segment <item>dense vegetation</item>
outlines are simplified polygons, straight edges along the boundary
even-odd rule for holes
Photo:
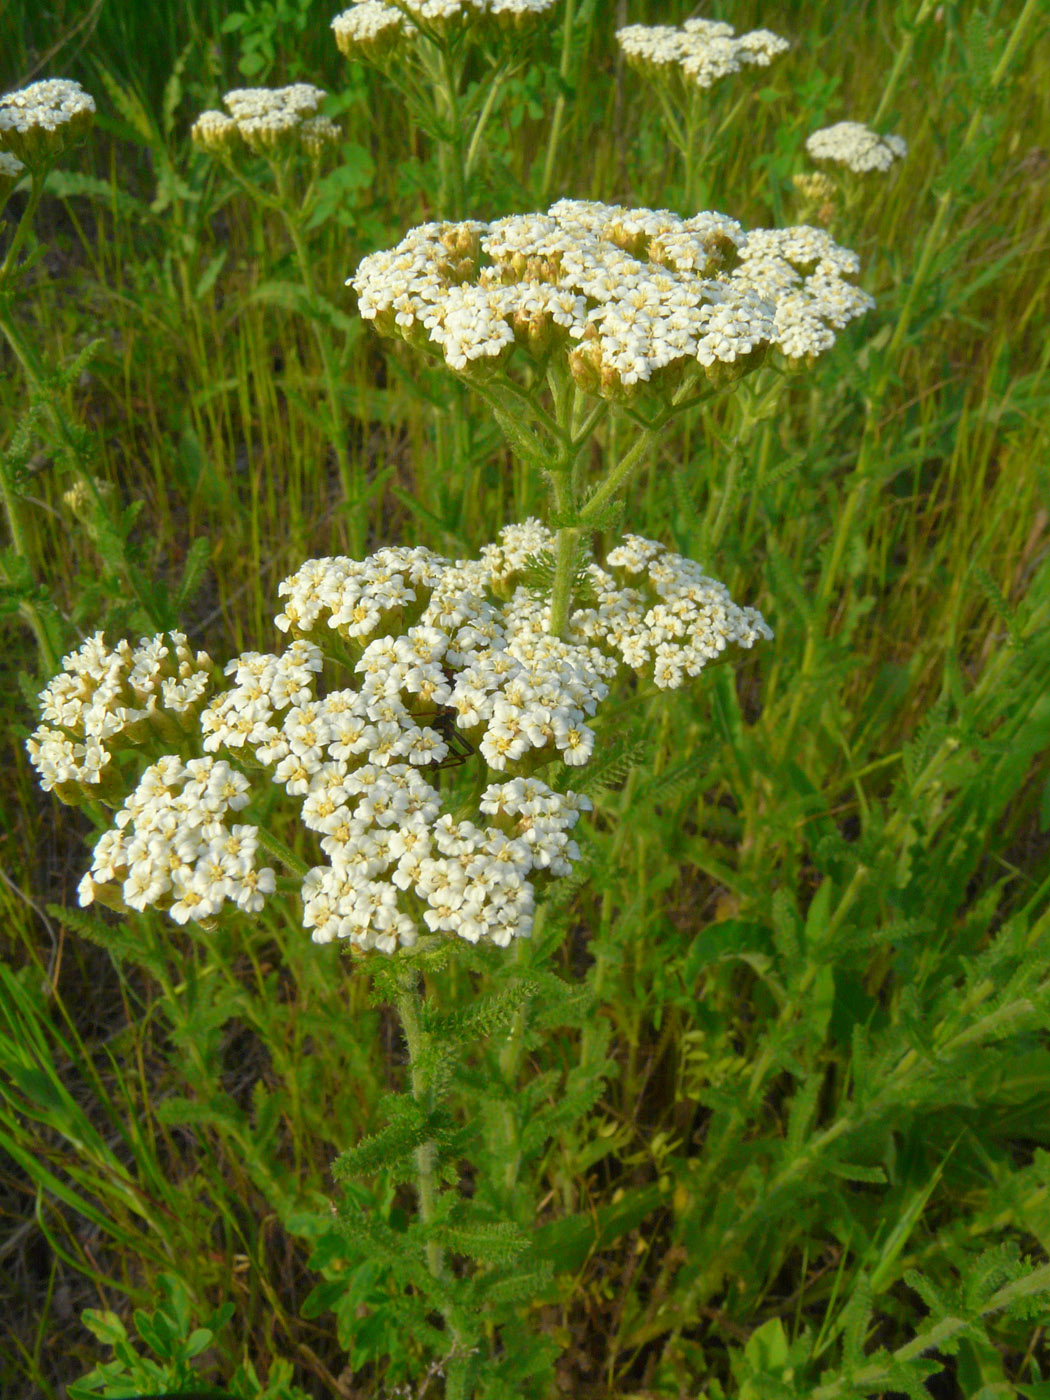
[[[636,207],[723,210],[751,229],[812,220],[793,185],[810,131],[848,117],[906,137],[909,155],[889,173],[858,177],[828,216],[876,302],[815,364],[682,416],[660,434],[620,525],[697,560],[769,620],[776,637],[682,689],[626,701],[586,839],[586,862],[514,965],[489,947],[427,969],[427,1004],[450,1013],[448,1169],[464,1199],[496,1200],[508,1146],[491,1124],[520,1115],[515,1184],[502,1204],[529,1242],[484,1339],[504,1370],[482,1395],[632,1397],[1045,1396],[1050,1287],[1050,776],[1050,340],[1050,41],[1045,4],[712,5],[740,31],[769,25],[793,44],[770,68],[733,75],[704,95],[702,167],[686,170],[650,85],[623,65],[613,34],[622,23],[680,23],[691,11],[676,0],[566,2],[499,91],[460,214],[488,220],[571,196]],[[441,1327],[376,1243],[409,1236],[416,1198],[398,1157],[396,1102],[409,1080],[392,979],[308,938],[290,900],[205,927],[76,907],[99,815],[40,792],[24,746],[56,660],[99,628],[115,639],[178,626],[216,659],[276,646],[277,585],[306,559],[410,544],[465,558],[544,504],[537,480],[511,457],[482,398],[362,322],[346,282],[363,258],[430,217],[448,169],[379,72],[340,57],[316,0],[13,4],[0,9],[0,94],[52,75],[79,79],[99,107],[90,136],[53,171],[0,302],[0,468],[17,533],[3,555],[0,1047],[0,1391],[49,1397],[118,1353],[110,1395],[190,1388],[195,1374],[244,1396],[444,1394]],[[300,222],[261,200],[190,142],[191,123],[233,86],[318,83],[342,132]],[[30,195],[23,183],[4,208],[0,260]],[[614,412],[594,450],[611,455],[631,423]],[[508,1261],[478,1235],[472,1268],[500,1270]],[[332,1161],[381,1130],[380,1151],[347,1158],[340,1185]],[[485,97],[481,60],[464,78]]]

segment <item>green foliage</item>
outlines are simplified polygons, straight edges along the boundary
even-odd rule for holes
[[[168,1273],[158,1275],[157,1290],[162,1300],[152,1312],[136,1309],[133,1318],[136,1333],[157,1360],[151,1360],[135,1347],[123,1322],[113,1311],[86,1310],[82,1321],[96,1339],[113,1350],[114,1357],[68,1388],[69,1400],[91,1400],[95,1397],[120,1397],[135,1394],[189,1394],[213,1400],[307,1400],[306,1393],[291,1383],[291,1366],[285,1362],[272,1364],[266,1384],[260,1382],[251,1361],[244,1362],[223,1389],[202,1388],[201,1371],[192,1363],[211,1348],[217,1333],[229,1325],[234,1309],[228,1302],[210,1313],[202,1325],[194,1326],[190,1294],[178,1276]]]

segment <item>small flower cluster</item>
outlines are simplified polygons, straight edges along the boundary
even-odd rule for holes
[[[719,660],[729,643],[749,649],[758,639],[771,640],[773,633],[757,609],[735,605],[724,585],[706,576],[698,563],[671,553],[652,541],[630,534],[606,556],[604,570],[593,564],[589,567],[598,606],[575,613],[572,620],[575,633],[619,654],[625,663],[663,689],[680,688],[686,676],[696,677],[706,666]]]
[[[192,678],[208,672],[202,653],[193,659],[174,635],[108,650],[99,634],[75,653],[41,697],[45,721],[27,746],[44,785],[69,799],[102,790],[91,772],[109,773],[110,750],[145,739],[176,749],[154,759],[98,844],[79,898],[125,909],[162,908],[178,921],[213,919],[227,901],[254,912],[274,888],[273,871],[254,867],[259,829],[223,820],[249,802],[251,773],[265,772],[298,807],[298,821],[314,834],[325,861],[308,870],[302,882],[303,920],[316,942],[346,939],[355,949],[393,952],[416,942],[421,930],[503,945],[531,930],[537,887],[568,872],[581,853],[569,834],[590,801],[585,795],[548,786],[535,772],[552,763],[583,767],[596,740],[589,724],[622,663],[664,688],[679,686],[734,643],[746,647],[771,633],[757,611],[739,607],[693,563],[632,535],[601,566],[589,564],[587,588],[562,640],[549,634],[550,607],[526,583],[537,556],[548,558],[554,537],[535,520],[507,527],[477,560],[450,562],[424,549],[384,548],[366,560],[311,559],[279,586],[284,605],[276,625],[293,639],[281,655],[245,652],[224,668],[230,683],[203,708]],[[447,812],[435,773],[473,756],[485,765],[466,808]],[[175,715],[166,734],[157,725],[157,698]]]
[[[415,38],[420,31],[433,36],[441,36],[467,27],[489,29],[497,33],[520,33],[530,27],[553,7],[557,0],[400,0],[384,3],[379,0],[360,0],[334,18],[331,25],[337,45],[344,57],[380,63],[406,41]]]
[[[51,161],[82,138],[90,128],[96,108],[93,98],[74,80],[50,79],[40,81],[0,97],[0,149],[30,167]],[[4,172],[0,166],[0,179]]]
[[[27,750],[45,791],[54,791],[60,800],[71,803],[108,798],[120,780],[115,751],[153,739],[161,743],[177,742],[194,729],[212,680],[212,666],[207,653],[190,651],[185,635],[175,632],[144,639],[134,649],[124,640],[111,650],[99,631],[63,660],[63,669],[40,694],[43,723],[27,740]]]
[[[103,834],[95,847],[91,869],[81,880],[77,895],[82,906],[96,901],[121,912],[155,907],[167,911],[175,922],[206,922],[218,915],[227,899],[246,912],[258,912],[276,885],[272,868],[255,868],[258,828],[248,825],[228,826],[224,817],[248,804],[250,783],[227,762],[204,756],[184,763],[176,755],[166,755],[145,770],[136,788],[116,814],[114,827]]]
[[[717,80],[740,71],[746,65],[768,66],[773,58],[789,49],[789,42],[764,28],[735,37],[734,27],[724,22],[693,19],[686,21],[682,27],[630,25],[617,31],[616,36],[628,64],[645,76],[657,80],[680,74],[689,85],[704,89],[711,87]]]
[[[326,91],[306,83],[296,83],[280,89],[254,88],[232,90],[222,98],[231,115],[213,110],[204,111],[191,128],[191,138],[200,149],[221,156],[229,156],[243,145],[254,154],[273,155],[299,147],[314,159],[319,158],[326,146],[338,143],[341,134],[338,126],[326,117],[315,115]]]
[[[700,364],[713,382],[723,383],[747,371],[773,346],[792,359],[819,354],[834,344],[834,332],[873,306],[873,299],[849,280],[860,268],[856,254],[837,245],[824,230],[808,227],[748,232],[723,213],[702,212],[686,220],[667,210],[630,209],[593,202],[560,200],[545,214],[514,215],[492,222],[428,223],[410,231],[397,247],[365,257],[350,283],[358,293],[360,313],[385,334],[397,334],[418,346],[433,342],[454,371],[487,375],[518,346],[544,364],[555,350],[565,351],[573,378],[584,392],[610,397],[632,392],[640,383],[674,384],[691,361]]]
[[[907,154],[907,145],[904,139],[896,135],[880,136],[862,123],[845,121],[817,131],[809,136],[806,143],[807,152],[815,161],[828,161],[844,165],[854,173],[887,172],[896,160],[903,159]]]

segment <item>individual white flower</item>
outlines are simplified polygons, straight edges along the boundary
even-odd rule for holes
[[[844,165],[855,173],[887,172],[896,160],[903,159],[907,154],[907,145],[904,139],[895,135],[880,136],[862,123],[845,121],[814,131],[806,140],[806,150],[812,158]]]

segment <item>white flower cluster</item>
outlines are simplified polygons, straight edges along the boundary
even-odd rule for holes
[[[249,781],[226,761],[205,757],[183,761],[169,754],[145,770],[137,786],[116,815],[114,827],[103,834],[95,847],[91,869],[83,878],[77,891],[81,906],[97,901],[119,910],[143,910],[151,906],[167,911],[176,923],[214,919],[228,899],[246,912],[258,912],[276,884],[273,869],[254,866],[259,832],[253,825],[226,825],[226,812],[239,810],[249,802]]]
[[[45,791],[53,790],[60,799],[71,803],[109,795],[119,778],[114,753],[153,737],[169,745],[194,729],[212,680],[212,663],[205,652],[192,653],[183,634],[175,632],[142,639],[134,649],[124,640],[109,649],[99,631],[63,660],[63,669],[40,694],[42,724],[27,741],[28,754]]]
[[[661,78],[678,72],[691,84],[701,88],[711,87],[717,80],[739,71],[746,65],[768,66],[773,58],[789,49],[789,42],[766,29],[756,30],[734,38],[734,28],[725,22],[691,19],[681,27],[632,25],[618,30],[616,36],[627,62],[645,76]]]
[[[441,35],[468,26],[488,25],[498,31],[521,31],[553,8],[557,0],[399,0],[395,3],[384,3],[380,0],[361,0],[333,18],[332,26],[337,45],[345,57],[377,62],[388,55],[404,40],[415,36],[419,32]]]
[[[494,222],[428,223],[410,231],[394,249],[367,256],[349,282],[358,294],[360,313],[385,334],[397,334],[418,345],[429,341],[439,346],[449,367],[460,372],[489,371],[519,344],[541,362],[557,348],[567,351],[570,371],[582,390],[605,396],[621,394],[665,371],[675,375],[695,361],[718,383],[747,370],[773,345],[792,359],[818,354],[834,343],[834,332],[873,306],[873,299],[849,280],[860,270],[857,255],[837,245],[824,230],[806,227],[748,232],[723,213],[702,212],[686,220],[667,210],[630,209],[586,201],[560,200],[545,214],[512,215]]]
[[[337,143],[340,138],[339,128],[327,118],[315,114],[326,95],[325,91],[308,83],[296,83],[279,89],[253,88],[232,90],[222,98],[231,115],[213,110],[205,111],[198,117],[191,130],[193,142],[202,149],[217,154],[229,154],[243,143],[253,153],[266,155],[300,145],[313,157],[318,157],[326,145]]]
[[[634,535],[588,572],[588,592],[570,618],[566,641],[548,634],[550,606],[525,584],[537,553],[549,557],[554,537],[534,519],[504,529],[478,560],[450,562],[422,548],[384,548],[363,562],[344,558],[312,559],[279,586],[284,605],[276,624],[293,639],[281,655],[245,652],[224,668],[230,684],[203,709],[187,700],[192,677],[205,672],[173,636],[108,651],[99,635],[74,654],[43,695],[44,717],[59,728],[37,730],[28,748],[46,788],[84,779],[86,752],[47,751],[73,735],[94,734],[98,751],[120,734],[125,747],[157,713],[147,704],[130,713],[127,696],[162,699],[180,721],[175,752],[154,759],[98,844],[79,898],[123,908],[159,907],[179,921],[212,919],[227,901],[254,912],[274,888],[273,871],[255,868],[258,828],[226,825],[224,817],[249,801],[249,772],[264,770],[297,804],[300,823],[315,834],[325,860],[308,871],[302,883],[303,920],[316,942],[345,939],[357,950],[409,948],[423,930],[504,945],[531,931],[537,883],[568,874],[581,852],[569,834],[591,801],[583,794],[555,790],[534,773],[553,761],[579,768],[589,760],[596,737],[589,724],[622,662],[668,689],[717,658],[731,641],[746,647],[771,633],[757,611],[738,607],[698,566]],[[447,812],[435,772],[477,754],[485,764],[470,808]],[[191,667],[178,693],[167,687],[175,661]]]
[[[617,653],[627,665],[652,678],[660,689],[675,689],[719,659],[730,642],[748,649],[759,639],[772,640],[773,633],[757,609],[735,605],[724,585],[706,576],[698,563],[668,552],[654,542],[630,534],[606,557],[604,569],[592,564],[590,570],[598,606],[573,614],[573,632]]]
[[[96,109],[93,98],[74,80],[50,79],[36,82],[22,89],[0,96],[0,147],[28,165],[53,158],[84,135],[90,127]]]
[[[825,160],[844,165],[857,174],[874,171],[887,172],[896,160],[903,159],[907,154],[907,145],[904,139],[896,135],[880,136],[862,123],[844,121],[811,133],[806,142],[807,153],[815,160]]]

